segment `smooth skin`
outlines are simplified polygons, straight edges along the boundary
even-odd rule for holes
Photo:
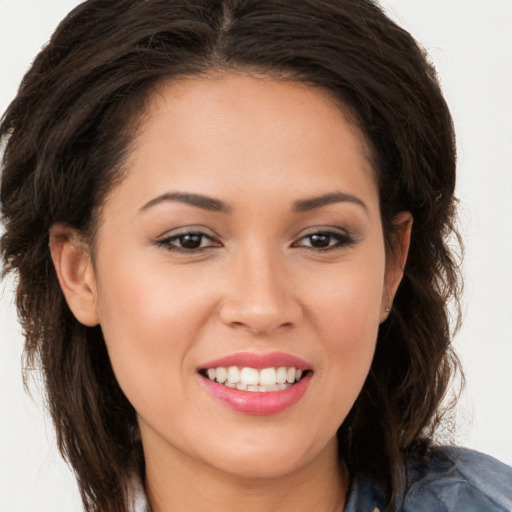
[[[399,228],[394,240],[394,256],[386,251],[380,216],[378,190],[364,137],[327,93],[301,84],[235,73],[205,78],[191,78],[163,86],[153,96],[125,167],[125,176],[105,200],[97,233],[93,266],[86,243],[66,225],[55,224],[51,231],[51,250],[62,289],[76,318],[87,326],[101,325],[116,377],[138,415],[147,468],[146,490],[153,512],[219,511],[343,511],[349,476],[338,461],[336,431],[349,412],[366,379],[374,352],[379,324],[385,320],[401,278],[409,243],[412,216],[404,211],[394,219]],[[304,396],[293,406],[275,415],[255,416],[234,411],[209,395],[197,370],[206,362],[238,352],[267,353],[275,350],[305,359],[312,367],[311,382]]]

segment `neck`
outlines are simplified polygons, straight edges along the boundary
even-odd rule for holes
[[[284,475],[265,477],[241,477],[200,464],[179,453],[174,457],[165,459],[146,456],[146,491],[152,512],[188,512],[192,510],[200,510],[204,512],[216,512],[220,510],[224,512],[266,512],[270,509],[274,512],[309,512],[313,510],[320,512],[340,512],[344,510],[345,498],[348,487],[348,474],[339,463],[336,440],[332,440],[316,458],[303,466]]]

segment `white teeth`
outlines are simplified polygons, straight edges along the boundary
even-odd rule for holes
[[[261,370],[260,375],[260,385],[263,386],[270,386],[275,384],[276,382],[276,370],[273,368],[266,368]]]
[[[240,379],[243,384],[257,386],[260,382],[260,372],[253,368],[247,367],[243,367],[240,374]]]
[[[231,388],[256,392],[267,392],[283,390],[301,379],[304,371],[293,367],[265,368],[260,370],[250,367],[242,367],[232,366],[227,368],[223,367],[211,368],[206,370],[206,374],[209,379],[225,385]]]
[[[227,379],[230,383],[235,384],[239,383],[240,381],[240,371],[237,366],[232,366],[227,369]]]
[[[226,368],[220,367],[216,369],[216,378],[219,383],[224,383],[227,379],[228,377]]]
[[[277,371],[276,380],[277,384],[284,384],[287,380],[287,368],[283,367],[281,367],[277,369]]]

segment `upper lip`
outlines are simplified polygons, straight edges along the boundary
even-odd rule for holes
[[[274,367],[293,367],[302,370],[310,370],[312,366],[305,361],[295,356],[281,352],[259,353],[241,352],[228,355],[208,362],[201,365],[198,369],[201,370],[212,368],[236,366],[241,367],[249,367],[259,369]]]

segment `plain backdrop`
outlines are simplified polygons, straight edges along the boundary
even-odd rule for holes
[[[512,336],[510,329],[512,314],[512,78],[512,0],[386,0],[381,2],[391,16],[412,33],[429,52],[436,66],[455,121],[459,161],[457,194],[461,201],[460,224],[466,247],[465,265],[464,324],[454,343],[465,365],[468,386],[458,409],[458,443],[486,452],[512,465]],[[0,512],[72,512],[82,510],[72,473],[58,456],[51,424],[45,414],[36,385],[31,398],[24,393],[21,377],[21,350],[23,342],[13,304],[12,281],[6,280],[0,288]],[[0,0],[0,112],[4,111],[32,60],[65,14],[79,2],[72,0]]]

